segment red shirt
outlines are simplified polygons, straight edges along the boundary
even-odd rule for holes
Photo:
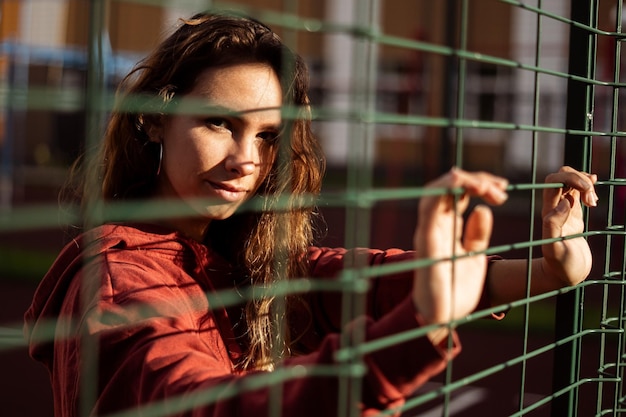
[[[455,335],[453,349],[432,345],[427,337],[419,337],[368,353],[362,358],[366,367],[345,367],[337,359],[342,337],[362,337],[372,340],[420,328],[420,320],[410,297],[412,271],[372,280],[367,295],[366,313],[341,329],[341,291],[308,291],[303,294],[311,312],[290,317],[298,338],[298,355],[288,358],[272,372],[239,372],[235,366],[241,356],[236,327],[238,306],[227,307],[235,293],[232,283],[241,279],[231,265],[208,247],[174,232],[151,226],[105,225],[94,230],[67,245],[42,281],[25,316],[25,333],[29,341],[31,355],[50,369],[56,417],[69,417],[137,410],[141,407],[164,407],[167,415],[204,416],[266,416],[272,406],[280,406],[282,416],[337,416],[339,404],[349,397],[337,371],[351,369],[355,377],[342,379],[359,388],[355,403],[362,415],[375,414],[380,410],[398,407],[418,387],[445,367],[446,362],[461,350]],[[364,256],[366,266],[413,259],[412,252],[311,248],[308,253],[311,278],[336,281],[348,256]]]

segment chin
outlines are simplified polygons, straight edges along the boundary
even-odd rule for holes
[[[205,218],[211,220],[215,220],[219,221],[221,220],[225,220],[231,217],[235,214],[236,210],[229,211],[225,212],[211,212],[211,210],[207,210],[204,215]]]

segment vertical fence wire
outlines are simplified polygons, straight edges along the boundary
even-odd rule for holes
[[[613,60],[614,64],[612,80],[613,85],[611,91],[611,113],[610,132],[617,132],[619,128],[618,110],[619,106],[621,58],[621,42],[620,35],[622,31],[622,1],[618,0],[616,7],[615,23],[615,49],[613,53]],[[607,334],[601,333],[599,337],[600,345],[598,363],[599,374],[621,379],[622,369],[620,353],[622,349],[623,337],[616,337],[616,352],[609,362],[605,357],[610,354],[607,350],[609,342]],[[605,279],[611,280],[611,260],[616,255],[610,248],[617,237],[609,232],[616,229],[613,206],[615,208],[615,186],[611,184],[608,188],[607,217],[606,228],[607,232],[605,240],[605,257],[603,272]],[[598,325],[601,329],[607,328],[624,329],[624,315],[619,313],[617,319],[611,316],[609,311],[610,305],[609,294],[615,290],[614,286],[604,283],[602,289],[601,312]],[[618,404],[620,404],[621,382],[611,385],[600,380],[597,389],[596,415],[602,415],[605,406],[603,399],[606,390],[612,390],[613,416],[617,415]],[[616,175],[616,154],[618,139],[613,133],[610,140],[610,157],[608,174],[610,182],[614,180]],[[620,305],[625,306],[624,291],[622,287],[618,292]],[[622,264],[622,271],[616,279],[624,280],[623,273],[624,269]]]
[[[350,84],[350,111],[347,113],[356,115],[356,120],[350,120],[348,131],[348,147],[351,151],[347,160],[347,186],[346,193],[352,202],[346,204],[346,247],[368,247],[370,240],[370,228],[372,203],[366,196],[371,192],[373,169],[372,154],[374,135],[371,117],[375,110],[377,70],[378,59],[376,45],[372,39],[378,30],[379,6],[378,0],[351,2],[354,30],[352,37],[353,49],[350,58],[352,62],[352,80]],[[358,404],[362,394],[363,357],[357,354],[349,356],[342,366],[354,369],[354,372],[341,373],[339,388],[339,404],[338,415],[358,416]],[[343,275],[351,282],[352,291],[342,294],[342,322],[346,324],[364,313],[366,299],[362,289],[366,288],[367,279],[361,273],[366,266],[364,257],[357,257],[346,265],[348,273]],[[365,339],[365,327],[360,325],[346,337],[342,337],[342,348],[351,349],[363,343]]]
[[[538,13],[535,18],[534,66],[540,68],[541,60],[542,30],[543,16]],[[540,77],[538,72],[533,72],[533,105],[532,126],[539,126],[540,102]],[[539,132],[535,130],[532,134],[530,179],[532,184],[537,184],[537,173],[538,167],[537,160],[538,138]],[[525,357],[528,352],[528,342],[530,331],[530,314],[531,304],[523,305],[523,325],[522,356]],[[536,194],[537,190],[533,188],[530,192],[529,209],[529,220],[528,241],[534,241],[534,230],[536,207]],[[525,403],[527,360],[523,360],[521,364],[520,374],[519,399],[518,407],[519,411],[523,411]],[[526,298],[530,297],[531,280],[533,279],[531,272],[531,267],[534,249],[529,247],[527,253],[526,290]],[[541,10],[543,4],[542,0],[538,0],[537,8]]]
[[[553,386],[554,393],[566,389],[564,395],[558,396],[552,402],[552,413],[554,417],[567,415],[572,417],[577,415],[577,408],[576,404],[578,391],[576,384],[579,373],[580,347],[580,340],[575,338],[570,342],[557,346],[554,351]],[[566,128],[586,132],[592,131],[593,84],[587,82],[570,79],[568,83],[567,117]],[[569,53],[569,73],[588,80],[593,78],[593,59],[595,55],[595,36],[586,29],[573,25],[570,28]],[[575,290],[557,297],[556,317],[555,340],[561,340],[581,332],[581,301],[583,297],[583,288],[578,288]],[[587,134],[577,135],[568,133],[565,137],[565,150],[564,163],[577,169],[585,171],[589,169],[590,145],[590,138]],[[570,7],[572,20],[592,28],[597,27],[597,2],[571,0]]]
[[[108,40],[107,17],[108,2],[104,0],[94,0],[89,3],[88,8],[89,17],[88,21],[87,74],[87,79],[85,95],[85,105],[86,129],[85,133],[86,149],[92,150],[100,140],[104,119],[103,115],[106,79],[105,44]],[[82,382],[79,394],[79,408],[81,415],[89,415],[97,402],[97,394],[99,374],[98,343],[86,330],[81,334],[79,343],[81,352],[80,373]],[[100,201],[88,201],[87,206],[86,228],[90,225],[98,224],[103,220],[99,218],[99,209]],[[87,292],[88,285],[81,285],[81,311],[87,311],[90,296]],[[85,275],[82,279],[93,279]],[[94,184],[90,186],[98,186]]]
[[[445,74],[443,84],[443,116],[452,120],[458,120],[464,117],[466,71],[467,61],[453,53],[445,58]],[[448,0],[446,4],[447,18],[456,23],[447,25],[445,32],[446,46],[459,50],[466,50],[468,41],[468,1],[460,1]],[[448,163],[452,148],[454,150],[453,157],[454,164],[463,169],[463,136],[464,128],[449,126],[442,129],[442,140],[440,162],[443,168]],[[444,393],[442,401],[442,416],[449,416],[451,412],[452,391]],[[446,367],[443,385],[450,385],[453,380],[454,363],[450,361]],[[457,278],[454,263],[451,267],[451,275],[457,279],[463,278]],[[455,257],[455,245],[453,244],[452,252]],[[451,340],[449,340],[449,349],[451,346]]]
[[[287,340],[287,335],[288,331],[282,318],[286,317],[287,312],[286,299],[284,295],[275,297],[270,310],[273,317],[279,318],[276,322],[278,329],[280,340]],[[269,385],[269,397],[267,413],[269,417],[280,417],[282,413],[283,383],[277,383]],[[276,282],[284,283],[288,282],[287,273],[288,275],[287,266],[290,262],[286,258],[288,255],[284,249],[281,253],[277,253],[274,260],[275,270],[275,278]],[[297,49],[298,35],[297,31],[286,28],[283,31],[283,41],[286,46],[295,50]],[[287,219],[283,219],[277,227],[275,241],[282,242],[287,240],[289,236],[285,236],[288,232]],[[297,15],[298,11],[298,6],[296,1],[292,0],[282,0],[282,4],[283,8],[287,14]],[[286,67],[283,74],[279,74],[284,92],[289,88],[283,80],[289,79],[289,74],[293,69],[294,62],[287,62]],[[288,159],[290,144],[286,141],[282,141],[278,157]],[[280,358],[284,352],[280,351],[284,348],[281,343],[276,343],[274,355],[273,353],[274,358]],[[278,175],[288,176],[285,180],[286,183],[291,183],[293,179],[289,170]],[[294,103],[286,102],[284,107],[292,107]],[[291,128],[287,127],[285,130],[289,132]],[[289,127],[289,122],[285,124]]]

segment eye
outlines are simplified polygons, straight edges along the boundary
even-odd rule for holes
[[[281,132],[277,131],[265,131],[258,134],[257,133],[257,137],[263,141],[272,143],[278,140]]]
[[[212,129],[220,131],[222,131],[226,130],[231,131],[231,125],[226,119],[217,117],[210,117],[212,118],[208,118],[204,121],[206,125]]]

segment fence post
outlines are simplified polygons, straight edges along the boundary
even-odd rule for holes
[[[87,81],[85,95],[85,137],[86,149],[93,149],[93,145],[98,141],[102,134],[103,112],[103,100],[105,89],[105,44],[108,40],[106,15],[108,6],[106,0],[91,0],[88,5],[89,21],[89,26],[87,50]],[[96,343],[93,338],[83,333],[80,341],[81,345],[80,350],[82,355],[81,372],[82,383],[80,388],[79,415],[90,415],[97,401],[98,361],[98,352]],[[85,219],[86,225],[97,224],[101,221],[89,206]],[[93,295],[82,294],[85,300],[89,300]],[[95,201],[88,201],[92,207]],[[86,309],[86,305],[82,305],[82,309]]]
[[[567,95],[566,124],[567,133],[565,139],[564,164],[586,172],[589,168],[591,139],[589,135],[579,133],[591,131],[593,117],[593,87],[590,83],[570,78],[568,82]],[[555,398],[552,403],[552,417],[576,417],[577,411],[578,388],[573,388],[578,377],[580,365],[580,340],[575,339],[565,344],[559,344],[554,351],[553,376],[553,394],[570,386],[570,390]],[[570,29],[569,58],[569,74],[590,79],[594,74],[594,60],[596,49],[596,37],[587,29],[571,24]],[[557,297],[555,319],[555,341],[559,341],[580,332],[582,323],[581,315],[582,309],[583,289],[579,288]],[[597,20],[597,0],[571,0],[571,20],[587,26],[595,27]]]

